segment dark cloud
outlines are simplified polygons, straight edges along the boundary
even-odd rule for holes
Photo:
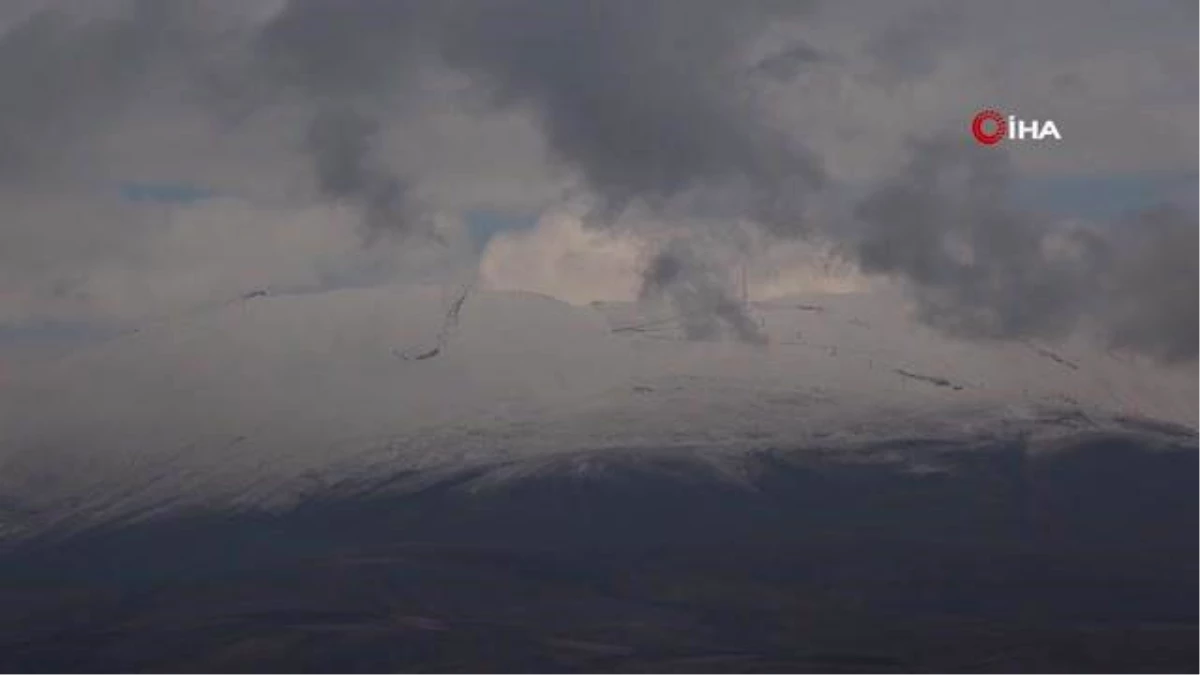
[[[772,222],[790,217],[780,202],[797,200],[822,178],[816,160],[781,133],[768,130],[747,100],[739,54],[772,17],[795,11],[795,3],[643,2],[620,0],[609,2],[502,0],[495,2],[330,2],[294,0],[264,28],[253,44],[249,96],[261,100],[295,99],[324,110],[330,103],[355,105],[359,116],[384,106],[393,122],[420,92],[413,78],[421,66],[440,60],[469,75],[495,107],[526,107],[535,112],[555,159],[577,171],[602,202],[591,220],[609,221],[636,200],[660,208],[685,193],[707,187],[736,185],[745,191],[750,207]],[[318,175],[329,166],[319,157],[313,157]]]
[[[77,20],[64,11],[48,9],[31,14],[0,35],[0,91],[4,91],[4,101],[0,108],[0,181],[29,179],[63,165],[71,144],[89,136],[137,101],[136,92],[156,73],[165,68],[192,45],[183,24],[187,8],[179,3],[137,2],[129,12]]]
[[[741,49],[782,11],[795,11],[801,5],[757,2],[742,3],[614,0],[600,3],[513,0],[455,5],[446,24],[442,49],[447,62],[475,76],[499,105],[529,105],[539,117],[550,148],[558,159],[578,170],[613,214],[637,199],[657,207],[694,189],[743,184],[752,196],[751,209],[764,221],[781,229],[792,226],[790,209],[780,207],[800,200],[824,181],[819,161],[788,136],[765,125],[752,106],[742,75]]]
[[[822,184],[821,164],[790,137],[763,124],[744,81],[744,49],[774,19],[802,12],[807,2],[633,1],[457,0],[438,4],[416,1],[397,2],[293,0],[264,31],[257,44],[259,63],[274,84],[317,100],[356,101],[366,98],[388,98],[389,104],[403,104],[418,65],[435,58],[469,75],[496,107],[529,107],[538,117],[554,157],[578,171],[602,202],[600,213],[612,217],[636,201],[662,209],[679,197],[710,187],[742,189],[745,209],[777,229],[797,228],[804,196]]]
[[[73,152],[134,106],[144,104],[156,88],[170,87],[197,97],[219,116],[234,109],[243,117],[281,103],[300,103],[312,120],[300,148],[309,154],[319,195],[362,208],[366,236],[415,230],[424,219],[410,197],[410,185],[391,172],[379,152],[381,123],[372,113],[385,101],[390,113],[416,67],[416,2],[359,3],[347,9],[325,2],[294,2],[256,33],[247,37],[225,30],[197,3],[144,1],[103,7],[95,16],[77,17],[56,8],[37,12],[0,36],[0,89],[10,93],[0,111],[0,180],[28,179],[52,172],[78,158]]]
[[[256,67],[270,79],[265,84],[272,88],[282,87],[291,94],[341,103],[366,99],[388,99],[394,104],[407,93],[405,87],[411,84],[415,67],[429,47],[424,39],[435,16],[434,3],[405,0],[358,0],[349,3],[320,0],[293,0],[263,28],[253,46]]]
[[[957,40],[957,35],[964,23],[961,3],[945,4],[932,7],[925,7],[897,19],[869,38],[866,44],[866,52],[873,61],[880,82],[892,85],[921,78],[933,72],[946,52]]]
[[[728,334],[741,341],[757,344],[766,343],[766,337],[759,325],[748,315],[746,304],[734,296],[728,275],[722,273],[720,267],[696,251],[693,243],[682,239],[673,239],[654,255],[643,272],[640,296],[643,301],[664,301],[670,306],[681,325],[687,338],[691,340],[713,340]]]
[[[577,173],[601,202],[598,220],[612,219],[634,204],[674,215],[674,205],[720,202],[723,215],[757,222],[779,237],[822,236],[835,242],[867,272],[907,281],[927,322],[956,334],[994,338],[1062,335],[1083,321],[1095,325],[1112,344],[1171,359],[1195,357],[1196,217],[1187,211],[1159,211],[1104,229],[1067,228],[1014,206],[1012,169],[999,149],[936,141],[916,143],[909,164],[855,206],[853,218],[831,223],[808,222],[806,206],[829,183],[819,158],[790,133],[766,122],[756,97],[754,73],[791,78],[823,56],[801,41],[755,64],[746,61],[756,40],[781,19],[808,21],[804,3],[709,0],[506,0],[447,2],[294,0],[266,23],[246,23],[232,39],[194,3],[145,0],[123,11],[77,20],[59,11],[43,11],[0,34],[0,180],[13,181],[72,161],[71,148],[164,84],[204,92],[249,116],[281,104],[300,108],[298,133],[320,197],[361,208],[367,234],[427,232],[428,219],[414,197],[422,179],[419,170],[398,175],[382,153],[386,131],[403,131],[406,116],[420,114],[427,67],[455,69],[495,108],[530,110],[554,159]],[[698,336],[721,324],[748,340],[757,334],[714,267],[702,261],[698,240],[667,246],[645,272],[645,294],[661,294],[689,312],[709,314],[689,331]],[[942,4],[898,17],[865,41],[864,53],[884,85],[927,77],[955,42],[966,8]]]
[[[794,79],[803,72],[806,67],[825,61],[825,56],[819,51],[802,41],[797,41],[787,48],[767,56],[754,65],[751,72],[764,75],[779,81],[788,81]]]
[[[886,182],[859,203],[847,247],[864,272],[893,276],[907,282],[916,296],[921,317],[931,325],[965,337],[1002,339],[1062,336],[1087,321],[1114,346],[1135,349],[1166,360],[1195,359],[1197,347],[1197,222],[1195,214],[1176,209],[1156,210],[1104,228],[1067,227],[1014,206],[1012,168],[1004,152],[963,141],[937,140],[912,144],[912,158],[896,178]]]
[[[1136,214],[1117,225],[1104,242],[1105,248],[1095,275],[1103,304],[1098,311],[1110,345],[1142,352],[1165,361],[1195,360],[1197,355],[1200,295],[1197,279],[1199,275],[1197,251],[1200,247],[1200,225],[1195,212],[1172,206],[1165,206]]]
[[[601,3],[507,0],[487,3],[361,3],[333,8],[328,3],[294,2],[262,33],[257,52],[274,80],[307,97],[350,101],[402,91],[417,62],[435,55],[470,76],[495,107],[525,106],[535,112],[554,158],[578,171],[601,203],[593,220],[607,221],[635,202],[663,209],[682,196],[707,188],[733,189],[754,217],[782,231],[796,227],[800,203],[824,181],[817,159],[785,135],[763,124],[745,89],[742,51],[773,17],[796,11],[798,5],[781,3],[667,2],[648,3],[619,0]],[[406,212],[392,208],[404,191],[400,184],[366,168],[369,142],[361,122],[318,115],[309,144],[323,193],[335,199],[355,199],[365,204],[372,230],[404,220]],[[704,321],[725,322],[745,338],[755,337],[738,304],[723,298],[710,272],[691,262],[681,270],[689,279],[660,286],[691,313],[712,312]],[[705,331],[693,318],[692,335]]]
[[[1072,300],[1071,271],[1047,259],[1043,251],[1046,224],[1012,206],[1012,174],[1005,154],[963,142],[946,140],[914,143],[911,160],[894,179],[887,181],[857,206],[852,249],[864,272],[897,276],[910,282],[917,294],[924,318],[937,326],[965,335],[1008,337],[1061,332],[1067,319],[1054,309]]]
[[[422,218],[411,199],[409,187],[389,169],[377,153],[379,126],[375,120],[347,106],[319,110],[311,121],[306,145],[313,162],[319,192],[329,199],[352,204],[362,209],[367,235],[371,237],[386,233],[405,233],[411,231]]]
[[[406,110],[423,45],[420,36],[428,18],[428,3],[400,2],[358,2],[351,5],[316,1],[293,1],[262,30],[252,47],[253,66],[261,77],[255,81],[279,98],[301,102],[314,110],[304,145],[309,154],[320,194],[332,200],[353,204],[362,210],[366,237],[417,232],[429,223],[412,196],[413,186],[390,169],[379,150],[383,142],[383,123],[376,111],[385,110],[390,119]]]

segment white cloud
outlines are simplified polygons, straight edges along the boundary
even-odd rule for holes
[[[579,217],[562,210],[546,213],[531,230],[503,233],[491,239],[480,263],[480,278],[487,288],[535,291],[576,304],[598,301],[636,300],[647,253],[653,250],[660,236],[690,232],[693,228],[641,223],[636,228],[588,229]],[[841,293],[866,289],[868,283],[852,265],[817,245],[800,241],[781,241],[766,237],[752,228],[738,228],[739,236],[746,239],[744,249],[729,248],[715,252],[725,258],[730,274],[737,265],[746,264],[748,294],[754,300],[764,300],[792,294],[818,292]]]
[[[629,300],[637,296],[641,258],[647,241],[633,234],[585,228],[580,218],[557,210],[542,216],[532,230],[501,233],[491,239],[481,259],[480,274],[482,284],[493,289],[534,291],[577,304],[598,300]]]

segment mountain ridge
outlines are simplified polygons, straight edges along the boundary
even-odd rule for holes
[[[603,302],[580,308],[538,294],[480,291],[448,304],[443,289],[398,287],[295,296],[260,296],[99,346],[58,363],[46,377],[0,391],[0,502],[10,505],[2,525],[7,536],[78,518],[117,519],[184,508],[284,508],[350,478],[534,462],[580,452],[646,452],[693,447],[726,459],[771,448],[830,448],[850,453],[857,445],[920,438],[970,445],[981,440],[1030,438],[1048,448],[1055,437],[1143,428],[1149,440],[1164,433],[1195,445],[1195,379],[1136,360],[1124,361],[1076,341],[1059,348],[952,340],[914,322],[893,298],[862,295],[817,295],[750,304],[769,342],[764,345],[683,340],[678,323],[649,305]],[[448,308],[462,314],[436,356],[416,362],[391,355],[439,338]]]

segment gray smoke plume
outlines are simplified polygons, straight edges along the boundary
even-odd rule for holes
[[[378,117],[368,111],[386,109],[391,116],[406,109],[405,97],[412,85],[419,59],[422,3],[399,2],[357,3],[347,7],[333,2],[292,2],[262,30],[254,45],[252,65],[259,75],[253,82],[275,92],[278,97],[296,99],[314,109],[305,144],[310,156],[319,192],[331,200],[353,204],[362,209],[365,234],[369,239],[386,234],[408,234],[420,232],[427,223],[412,196],[412,185],[391,170],[380,153],[383,129]]]
[[[748,91],[741,51],[775,18],[804,9],[798,3],[611,0],[597,3],[508,0],[498,2],[457,4],[443,27],[442,54],[448,63],[472,75],[497,106],[528,106],[538,117],[552,156],[579,173],[601,204],[586,222],[609,222],[635,203],[662,211],[701,193],[718,190],[735,195],[739,211],[781,233],[800,229],[799,215],[807,196],[825,184],[820,161],[792,138],[765,124]],[[727,325],[740,339],[759,343],[763,339],[739,302],[731,299],[716,274],[678,241],[657,255],[643,274],[643,296],[662,295],[685,317],[686,332],[690,338],[709,339]]]
[[[790,138],[762,123],[747,91],[739,51],[776,16],[802,8],[798,3],[612,0],[598,3],[567,1],[507,0],[456,5],[445,25],[442,52],[447,62],[475,76],[487,89],[496,105],[529,105],[539,117],[550,149],[559,160],[578,170],[602,201],[605,213],[617,214],[635,200],[659,207],[693,190],[734,185],[746,188],[747,208],[763,222],[782,229],[796,227],[795,206],[822,184],[825,176],[816,158]]]
[[[642,275],[641,300],[666,301],[674,312],[688,340],[714,340],[728,331],[738,340],[755,344],[764,344],[767,340],[757,323],[748,315],[746,306],[734,297],[729,279],[721,274],[718,267],[698,254],[690,243],[682,239],[673,239],[653,256]]]
[[[379,143],[377,122],[351,109],[324,109],[314,116],[309,129],[307,147],[313,160],[318,188],[323,195],[333,200],[352,203],[363,209],[367,237],[373,237],[388,232],[405,233],[413,230],[420,217],[408,198],[409,188],[388,169],[375,150]]]
[[[432,56],[470,76],[475,86],[496,108],[527,107],[537,115],[553,158],[576,171],[601,203],[590,221],[610,221],[635,202],[659,209],[713,187],[738,194],[742,210],[782,232],[797,229],[799,209],[808,194],[821,186],[825,177],[816,158],[786,135],[763,124],[747,90],[740,51],[774,19],[803,9],[795,2],[759,2],[609,0],[605,2],[518,0],[443,3],[403,2],[338,4],[294,0],[263,32],[256,52],[273,85],[281,82],[298,95],[319,101],[381,101],[391,109],[402,106],[418,64]],[[372,128],[362,120],[321,114],[314,123],[309,144],[323,195],[364,204],[372,231],[402,220],[408,212],[402,184],[384,175],[370,154]],[[690,263],[677,272],[698,277],[670,284],[674,294],[695,295],[689,311],[711,310],[710,320],[738,326],[735,332],[753,335],[739,315],[740,305],[721,301],[708,271]]]

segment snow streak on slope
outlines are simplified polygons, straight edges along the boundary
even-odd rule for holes
[[[402,287],[261,298],[185,322],[168,324],[73,355],[25,384],[5,389],[0,494],[38,512],[89,509],[99,516],[168,503],[222,502],[242,497],[270,501],[278,488],[292,492],[311,488],[361,453],[405,439],[418,443],[432,430],[479,419],[535,419],[541,409],[600,393],[625,381],[617,341],[598,316],[543,296],[515,293],[474,296],[463,305],[460,327],[443,357],[411,362],[395,358],[392,351],[433,342],[445,319],[438,289]],[[451,447],[419,452],[420,461],[455,461],[460,449]]]
[[[696,448],[716,462],[763,448],[844,448],[886,439],[933,438],[952,440],[1005,435],[1044,438],[1122,425],[1121,416],[1151,418],[1196,426],[1196,384],[1191,372],[1170,372],[1078,344],[968,343],[949,340],[907,319],[902,304],[887,296],[830,295],[756,304],[752,311],[771,341],[767,345],[684,342],[676,317],[643,314],[630,303],[577,307],[529,293],[473,293],[464,303],[448,348],[425,360],[398,360],[393,354],[438,341],[446,316],[437,288],[394,287],[299,296],[258,297],[180,322],[166,324],[76,354],[0,393],[0,518],[10,534],[68,519],[110,519],[187,506],[283,507],[344,481],[377,479],[412,470],[447,471],[584,451]]]

